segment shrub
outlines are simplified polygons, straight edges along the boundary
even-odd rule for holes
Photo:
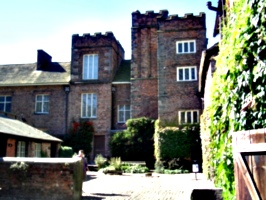
[[[59,157],[70,158],[72,157],[74,152],[73,151],[72,147],[66,146],[60,146],[59,153]]]
[[[81,149],[85,150],[84,151],[85,156],[88,158],[88,156],[92,149],[92,141],[94,130],[93,123],[90,121],[86,121],[82,120],[79,122],[73,121],[72,123],[72,127],[67,135],[65,136],[63,144],[67,146],[68,146],[72,147],[74,152],[78,152]]]
[[[119,157],[112,157],[110,160],[110,166],[114,167],[114,169],[118,171],[121,170],[122,162],[121,163],[121,158]]]
[[[131,119],[126,122],[127,126],[127,130],[116,132],[111,138],[110,143],[110,147],[112,156],[119,157],[125,161],[145,161],[147,166],[150,168],[154,168],[154,142],[153,138],[154,130],[154,120],[144,117],[142,118]]]
[[[177,127],[159,127],[159,121],[156,124],[156,130],[154,138],[155,140],[155,154],[156,160],[155,169],[159,172],[165,169],[180,169],[180,168],[184,169],[191,170],[191,165],[190,160],[196,160],[201,164],[201,145],[199,133],[199,125],[192,125],[185,127],[181,130]]]
[[[99,169],[106,167],[108,164],[106,158],[105,158],[100,154],[98,154],[98,156],[97,154],[94,160],[94,161],[98,168]]]

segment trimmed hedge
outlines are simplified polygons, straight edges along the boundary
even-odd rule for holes
[[[156,126],[156,130],[154,138],[155,142],[155,146],[156,168],[164,167],[170,169],[178,168],[182,167],[191,171],[191,160],[197,160],[198,163],[201,164],[201,145],[199,133],[199,125],[192,125],[182,128],[182,130],[178,127],[159,127],[159,122],[157,119]]]
[[[153,168],[154,160],[154,143],[153,139],[154,129],[154,120],[144,117],[140,118],[130,119],[126,122],[127,128],[126,130],[114,133],[110,141],[110,148],[112,157],[120,157],[124,161],[146,161],[146,163],[149,168]]]

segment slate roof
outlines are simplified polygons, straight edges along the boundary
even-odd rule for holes
[[[57,85],[68,84],[70,80],[70,62],[62,62],[58,63],[56,62],[52,62],[49,67],[45,70],[37,70],[37,63],[23,64],[4,65],[0,65],[0,86],[17,86],[38,85]]]
[[[63,141],[46,133],[27,124],[15,119],[13,119],[0,115],[0,133],[2,133],[17,136],[30,138],[43,140],[46,141],[50,141],[61,142]]]
[[[123,60],[121,63],[121,64],[118,70],[117,71],[117,72],[112,83],[114,84],[117,83],[121,83],[126,82],[126,83],[130,82],[130,72],[131,60]]]

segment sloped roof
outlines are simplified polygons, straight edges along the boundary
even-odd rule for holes
[[[15,119],[8,118],[4,116],[0,115],[0,133],[8,134],[17,136],[30,138],[43,140],[48,141],[62,142],[63,141],[46,133],[27,124]]]
[[[37,70],[37,63],[23,64],[4,65],[0,65],[0,86],[17,86],[38,85],[55,85],[68,84],[70,80],[70,63],[68,62],[63,62],[59,63],[55,62],[51,62],[49,67],[45,70]]]
[[[131,60],[123,60],[117,71],[113,81],[112,83],[114,84],[119,83],[123,83],[123,82],[127,83],[130,82],[130,72]]]

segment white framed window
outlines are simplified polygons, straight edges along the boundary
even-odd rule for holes
[[[48,113],[49,111],[49,95],[43,94],[39,94],[41,95],[36,95],[35,111],[37,113]]]
[[[93,93],[83,93],[81,97],[81,105],[82,109],[81,110],[81,117],[84,118],[96,118],[97,116],[97,95]]]
[[[83,80],[93,80],[98,79],[98,55],[96,54],[87,54],[83,56]]]
[[[18,141],[17,144],[17,157],[25,157],[26,155],[26,142],[24,141]]]
[[[197,80],[197,67],[195,66],[187,66],[185,67],[177,67],[177,81],[193,81]]]
[[[0,96],[0,111],[7,112],[11,112],[11,98],[12,100],[11,96]]]
[[[194,53],[196,52],[196,41],[194,40],[187,40],[185,41],[177,41],[176,44],[176,53],[179,54]]]
[[[130,105],[119,105],[118,108],[118,123],[125,123],[128,119],[132,118],[130,117],[131,115],[131,110]]]
[[[185,110],[183,111],[179,111],[179,123],[182,124],[189,124],[198,123],[199,121],[199,111],[197,110]]]
[[[41,157],[41,143],[34,143],[34,157]]]

